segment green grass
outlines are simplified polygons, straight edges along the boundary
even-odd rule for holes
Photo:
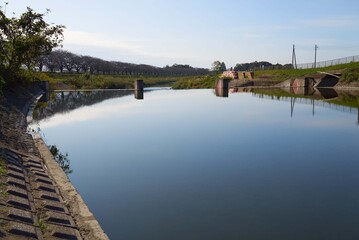
[[[43,234],[45,230],[46,230],[47,226],[43,220],[40,220],[34,224],[34,226],[40,228],[40,229],[42,232]]]
[[[301,77],[303,77],[307,75],[313,75],[318,73],[319,72],[345,72],[346,69],[358,69],[355,71],[358,71],[359,67],[359,61],[354,63],[342,64],[338,65],[321,68],[311,69],[288,69],[268,70],[264,70],[256,71],[255,74],[255,78],[265,78],[273,80],[278,81],[278,82],[290,79]],[[340,80],[345,81],[345,77]]]
[[[0,153],[0,177],[2,177],[6,176],[7,172],[6,167],[4,160],[4,158]],[[8,193],[7,194],[5,184],[4,182],[0,182],[0,195],[5,198],[6,198]]]
[[[62,90],[71,89],[75,90],[80,89],[132,89],[134,86],[134,80],[140,79],[144,80],[145,87],[158,86],[171,86],[176,89],[214,88],[215,82],[219,77],[218,75],[186,76],[165,77],[161,76],[149,76],[117,75],[105,75],[66,73],[40,73],[37,77],[41,80],[48,80],[50,83],[50,90]],[[255,71],[255,79],[264,81],[267,80],[280,82],[285,80],[298,78],[318,74],[318,72],[330,72],[334,73],[338,72],[342,73],[341,82],[345,83],[354,81],[359,82],[359,62],[355,63],[342,64],[323,68],[311,69],[289,69],[267,70]]]
[[[204,76],[200,76],[193,78],[179,80],[174,83],[172,87],[174,89],[193,89],[210,88],[214,88],[215,84],[215,82],[219,77],[216,75],[208,75]]]
[[[138,79],[144,80],[145,87],[158,86],[171,86],[174,82],[181,81],[187,81],[196,78],[196,76],[179,76],[175,77],[151,76],[140,76],[118,75],[95,75],[87,74],[65,73],[47,73],[46,75],[42,73],[42,80],[49,80],[51,90],[61,90],[62,86],[66,86],[72,89],[130,89],[134,88],[134,81]]]
[[[7,173],[5,164],[4,159],[2,155],[0,155],[0,177],[4,176]]]

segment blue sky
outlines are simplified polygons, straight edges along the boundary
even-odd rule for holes
[[[209,68],[214,60],[224,61],[228,67],[241,63],[255,61],[266,61],[283,64],[291,62],[292,45],[296,44],[297,63],[313,62],[314,56],[314,44],[319,45],[318,61],[327,60],[359,54],[359,1],[355,0],[338,1],[334,0],[304,0],[300,1],[254,0],[248,1],[220,0],[176,0],[78,0],[74,1],[36,0],[7,0],[7,16],[19,15],[29,6],[38,12],[45,12],[48,7],[52,12],[46,16],[46,21],[66,25],[64,49],[78,54],[98,57],[103,59],[135,63],[143,63],[162,67],[176,63]],[[0,5],[5,6],[3,1]]]

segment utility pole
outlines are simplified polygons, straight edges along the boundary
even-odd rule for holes
[[[318,47],[319,46],[315,45],[315,55],[314,64],[314,68],[316,68],[316,64],[317,60],[316,62],[317,56],[317,51]]]
[[[295,45],[293,44],[292,59],[292,67],[295,69],[297,69],[297,63],[295,49]]]
[[[8,2],[3,2],[5,3],[4,8],[4,15],[6,15],[6,8],[8,4]]]

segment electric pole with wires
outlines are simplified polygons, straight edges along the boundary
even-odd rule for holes
[[[297,63],[295,49],[295,45],[293,44],[292,59],[292,65],[293,69],[297,69]]]
[[[318,47],[319,46],[315,45],[315,53],[314,66],[312,67],[316,68],[317,58],[317,53]]]

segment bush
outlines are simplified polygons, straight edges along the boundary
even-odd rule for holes
[[[359,67],[357,66],[353,66],[355,67],[351,67],[345,70],[342,75],[341,80],[347,82],[359,82]]]

